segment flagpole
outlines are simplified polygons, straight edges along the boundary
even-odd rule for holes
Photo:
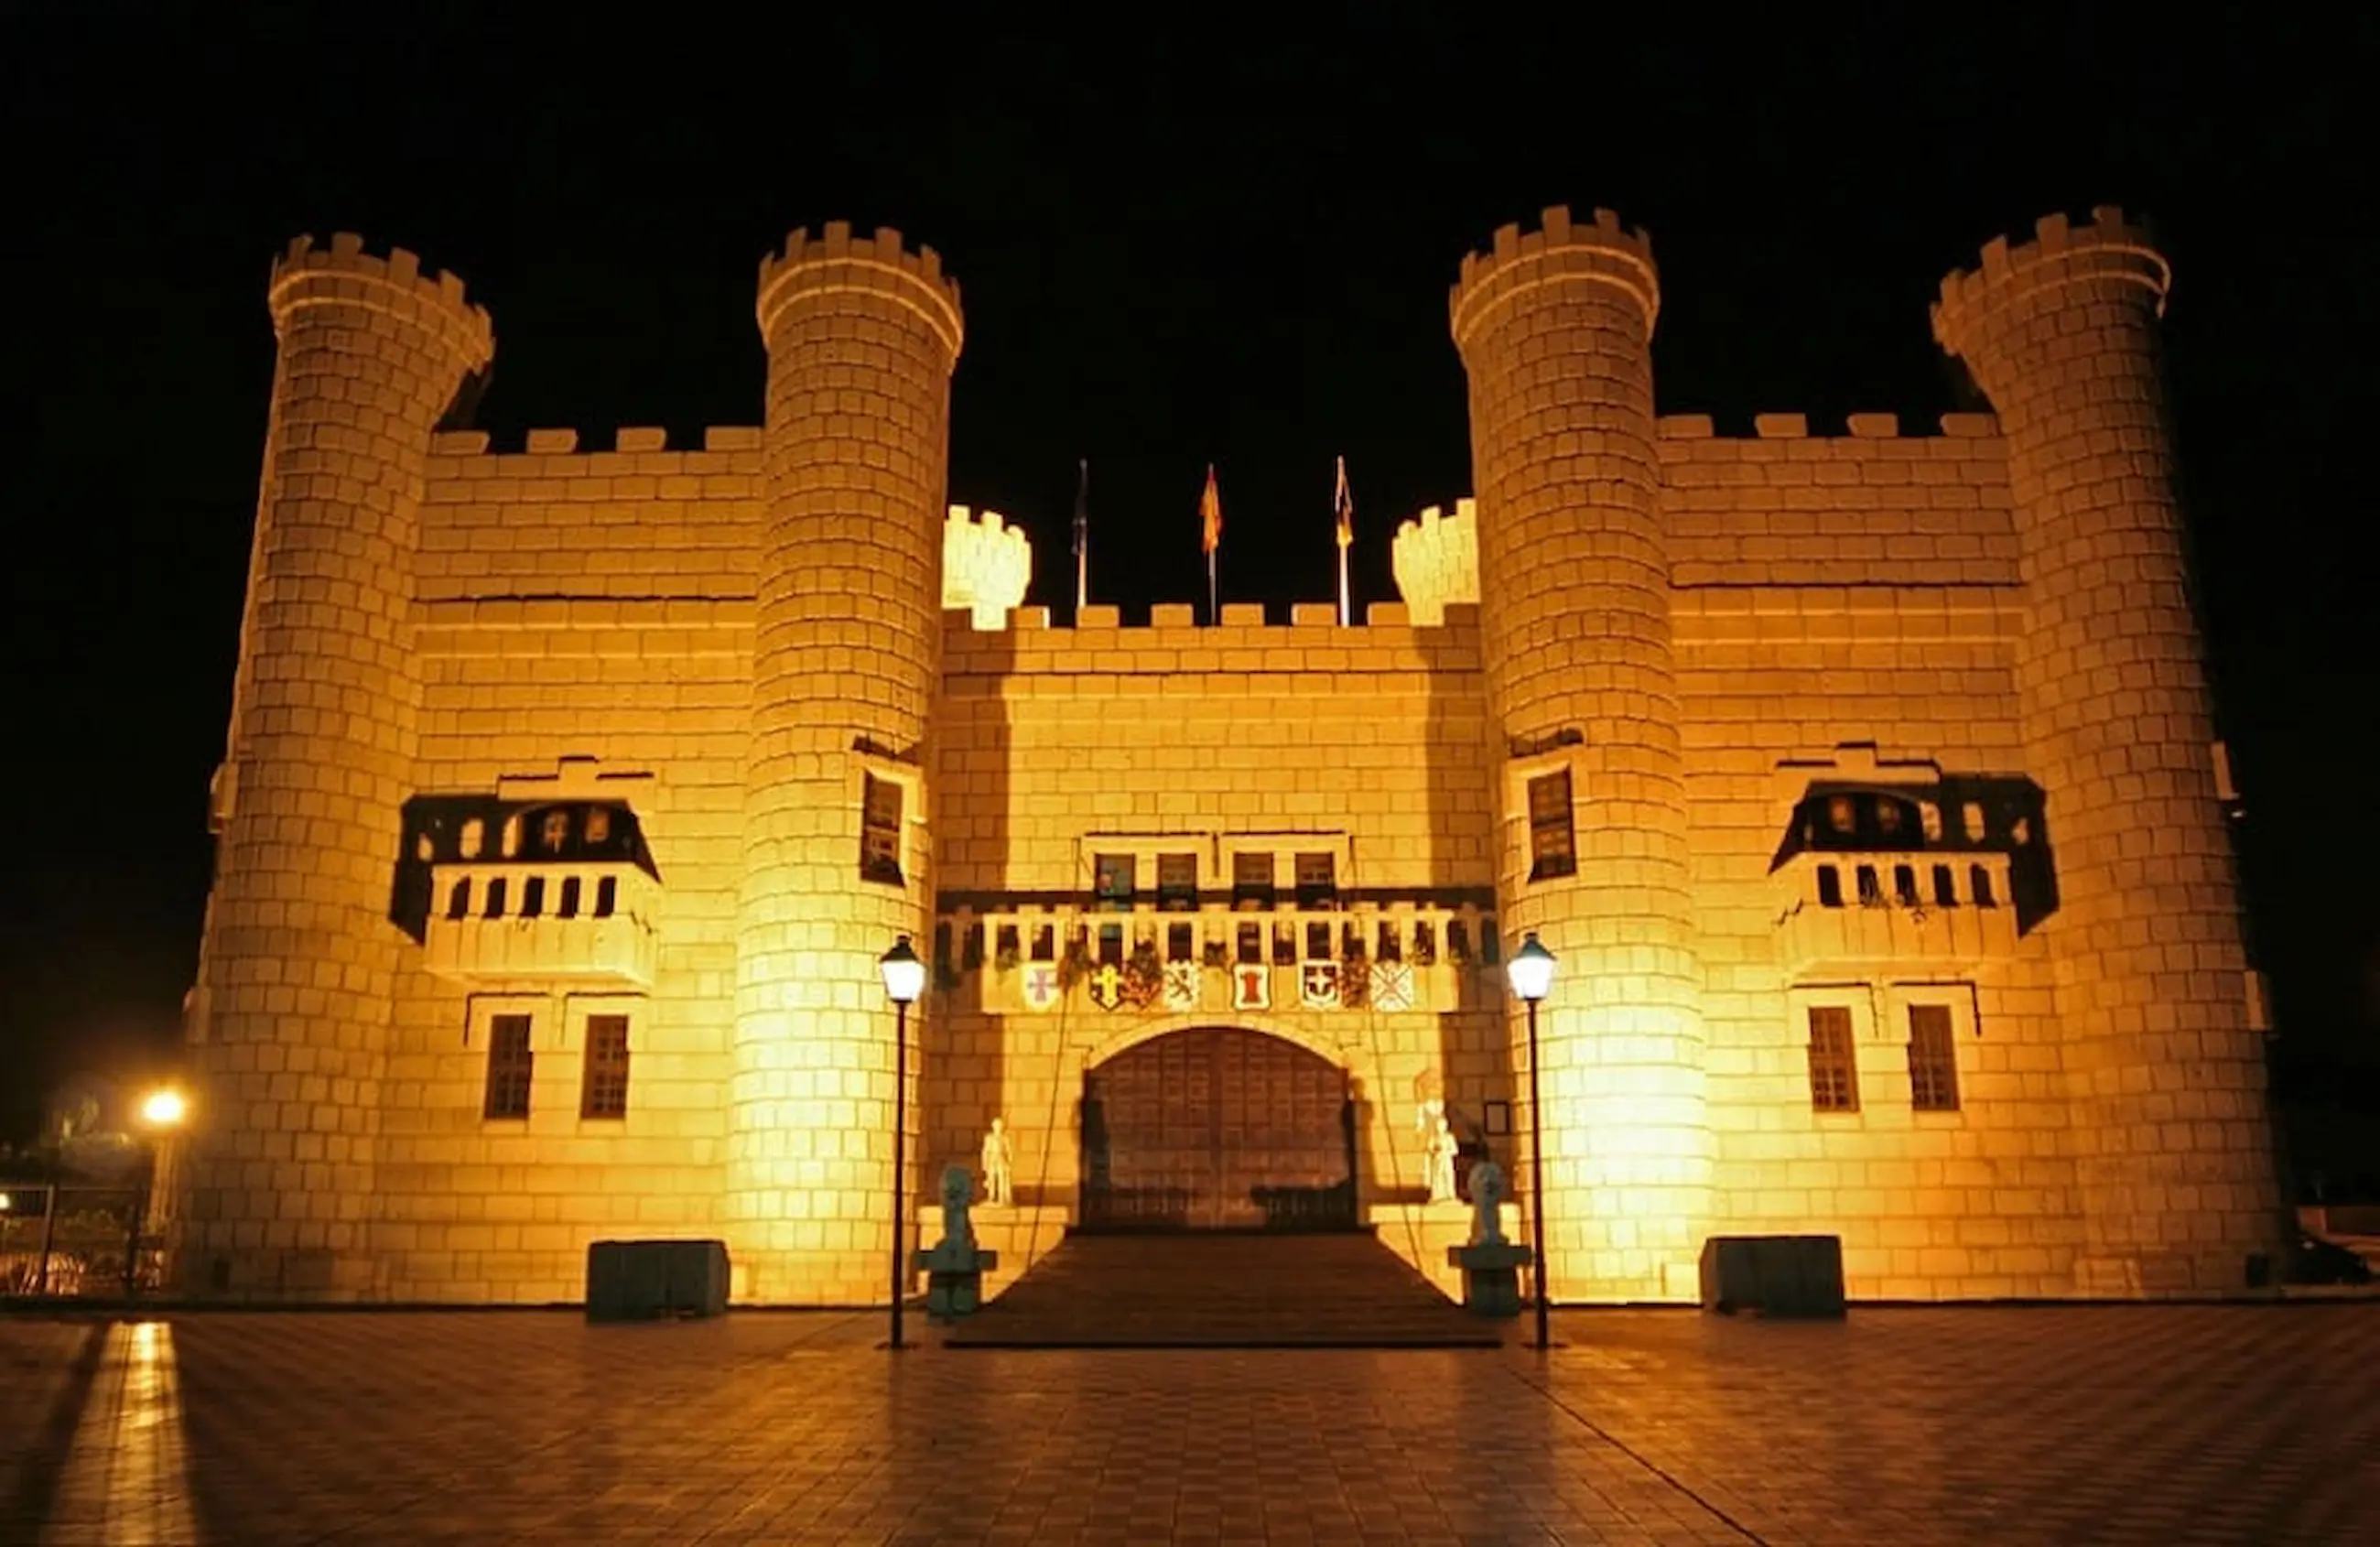
[[[1210,627],[1220,623],[1218,596],[1216,554],[1214,548],[1209,548],[1207,553],[1208,572],[1210,601],[1209,615]]]
[[[1353,507],[1347,481],[1344,459],[1342,456],[1336,459],[1334,496],[1334,535],[1338,549],[1339,621],[1342,627],[1352,627],[1352,605],[1349,572],[1349,554],[1353,539]]]
[[[1075,515],[1075,550],[1077,564],[1076,615],[1078,620],[1082,611],[1087,604],[1087,458],[1078,461],[1078,493]]]
[[[1339,572],[1339,621],[1342,628],[1351,625],[1351,608],[1349,577],[1349,546],[1342,542],[1338,548]]]

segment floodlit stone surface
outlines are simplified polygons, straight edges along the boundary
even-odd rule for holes
[[[185,1315],[140,1326],[0,1322],[0,1358],[24,1398],[0,1407],[0,1540],[51,1544],[143,1541],[249,1547],[298,1543],[888,1541],[1064,1544],[1468,1542],[2034,1544],[2327,1544],[2365,1539],[2380,1434],[2380,1322],[2370,1304],[2277,1309],[2160,1307],[1871,1310],[1834,1324],[1731,1322],[1676,1311],[1560,1312],[1548,1358],[1523,1350],[1017,1353],[921,1347],[888,1357],[880,1314],[752,1314],[667,1326],[589,1326],[575,1313]]]
[[[743,1303],[880,1303],[891,1270],[894,1026],[875,960],[903,932],[938,965],[913,1025],[909,1216],[999,1117],[1013,1139],[1017,1211],[978,1220],[1008,1281],[1081,1211],[1086,1076],[1156,1036],[1230,1025],[1284,1038],[1346,1074],[1358,1217],[1438,1281],[1451,1238],[1422,1200],[1427,1102],[1506,1168],[1525,1220],[1531,1185],[1525,1024],[1503,986],[1500,953],[1535,930],[1561,960],[1541,1017],[1549,1281],[1558,1300],[1690,1299],[1708,1235],[1839,1234],[1854,1300],[2234,1292],[2280,1235],[2261,1068],[2154,369],[2164,262],[2120,216],[2053,224],[1946,283],[1934,324],[1998,408],[1922,428],[1855,414],[1840,433],[1784,412],[1730,436],[1698,415],[1656,416],[1650,361],[1660,297],[1650,241],[1609,217],[1553,211],[1463,263],[1449,317],[1467,373],[1476,486],[1388,535],[1402,596],[1342,628],[1332,607],[1086,607],[1061,627],[1037,604],[1026,536],[947,489],[948,416],[964,314],[936,255],[892,234],[798,233],[760,273],[768,420],[674,448],[659,430],[538,430],[518,452],[437,425],[493,343],[458,283],[351,240],[292,248],[272,281],[281,347],[228,755],[212,794],[221,859],[189,1018],[197,1076],[174,1272],[188,1293],[242,1300],[576,1301],[593,1240],[724,1237]],[[1836,789],[1907,813],[1899,834],[1832,839],[1803,802]],[[1545,870],[1529,790],[1567,773],[1573,874]],[[1814,1025],[1840,1028],[1851,1103],[1815,1103]],[[1949,1082],[1923,1102],[1910,1046],[1918,1022],[1949,1029]],[[2038,809],[1963,842],[1969,798],[2037,787]],[[1130,902],[1094,907],[1101,855],[1133,861]],[[630,847],[540,847],[546,820],[591,845],[595,812]],[[869,788],[890,823],[863,874]],[[1094,511],[1099,524],[1196,519],[1181,512]],[[1332,897],[1297,896],[1305,864],[1328,865]],[[1160,895],[1186,855],[1196,895]]]

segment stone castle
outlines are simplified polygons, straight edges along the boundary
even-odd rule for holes
[[[1014,1149],[1014,1203],[977,1209],[977,1231],[1027,1272],[1068,1227],[1366,1226],[1430,1273],[1464,1234],[1462,1203],[1422,1190],[1439,1125],[1520,1182],[1522,1211],[1542,1205],[1557,1301],[1691,1300],[1710,1236],[1840,1236],[1852,1296],[1916,1298],[2202,1294],[2239,1289],[2282,1243],[2258,994],[2244,956],[2209,705],[2185,575],[2156,354],[2169,270],[2139,226],[2054,217],[1951,276],[1932,311],[1934,333],[1996,410],[1906,434],[1888,414],[1814,437],[1799,415],[1767,415],[1748,440],[1655,412],[1649,347],[1660,305],[1652,249],[1642,233],[1555,209],[1463,262],[1450,306],[1467,380],[1475,493],[1395,535],[1401,601],[1348,625],[1332,606],[1087,607],[1059,627],[1029,591],[1026,537],[995,515],[948,505],[950,380],[965,337],[958,286],[896,233],[800,232],[760,266],[766,421],[675,449],[645,429],[595,450],[570,431],[491,455],[486,435],[443,428],[494,351],[487,313],[408,253],[298,240],[272,268],[279,347],[227,755],[211,797],[219,840],[200,976],[187,1016],[198,1102],[172,1210],[174,1272],[201,1297],[326,1301],[553,1302],[580,1297],[590,1242],[629,1236],[722,1237],[742,1303],[882,1304],[892,1242],[897,1025],[878,959],[903,935],[934,964],[906,1017],[911,1208],[1000,1118]],[[1527,1196],[1529,1040],[1502,959],[1533,932],[1558,956],[1538,1028],[1545,1197]]]

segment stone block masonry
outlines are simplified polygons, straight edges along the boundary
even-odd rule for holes
[[[1421,1201],[1423,1125],[1439,1107],[1548,1222],[1554,1298],[1568,1302],[1690,1298],[1710,1234],[1839,1235],[1852,1298],[2143,1296],[2239,1289],[2281,1236],[2156,378],[2155,327],[2169,274],[2140,227],[2111,213],[1995,245],[1942,292],[1936,335],[1989,394],[1997,413],[1906,428],[1891,415],[1761,415],[1748,437],[1654,414],[1658,278],[1648,240],[1604,213],[1498,232],[1451,298],[1450,326],[1468,375],[1475,493],[1422,512],[1393,539],[1399,599],[1342,627],[1332,606],[1089,606],[1071,627],[1033,603],[1032,549],[1021,530],[948,502],[957,289],[936,257],[891,233],[799,232],[761,267],[758,319],[769,356],[765,423],[711,430],[698,447],[643,428],[534,431],[517,450],[436,426],[493,350],[487,316],[408,255],[298,242],[273,266],[269,306],[280,341],[200,979],[189,1001],[200,1091],[176,1212],[177,1281],[225,1300],[576,1301],[589,1241],[638,1236],[728,1239],[741,1304],[882,1304],[896,1141],[932,1202],[936,1177],[1006,1118],[1020,1208],[984,1227],[1026,1269],[1103,1184],[1085,1098],[1111,1059],[1177,1032],[1259,1030],[1344,1076],[1356,1215],[1427,1273],[1445,1242]],[[1524,1020],[1503,991],[1496,949],[1536,931],[1561,959],[1540,1020],[1547,1197],[1529,1197]],[[893,1017],[876,958],[904,932],[937,971],[913,1022],[910,1127],[896,1140]],[[1095,998],[1085,970],[1144,946],[1193,971],[1161,1005]],[[1388,1004],[1307,990],[1309,968],[1391,988]],[[1261,1112],[1207,1112],[1219,1143],[1262,1142]]]

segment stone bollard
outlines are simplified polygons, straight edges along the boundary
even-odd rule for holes
[[[952,1321],[970,1314],[980,1307],[982,1274],[997,1267],[998,1253],[977,1247],[968,1215],[975,1182],[965,1167],[953,1164],[945,1169],[941,1189],[944,1228],[942,1239],[932,1247],[913,1253],[914,1269],[927,1273],[929,1282],[927,1309],[930,1320]]]
[[[1516,1317],[1522,1309],[1518,1269],[1529,1261],[1529,1249],[1503,1239],[1499,1214],[1505,1192],[1502,1172],[1490,1161],[1473,1167],[1470,1176],[1474,1212],[1473,1238],[1468,1244],[1449,1249],[1449,1264],[1463,1271],[1464,1306],[1475,1315],[1498,1318]]]

